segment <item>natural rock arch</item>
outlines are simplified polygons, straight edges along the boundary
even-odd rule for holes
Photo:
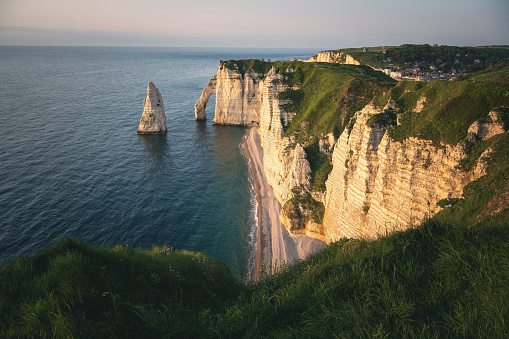
[[[206,110],[205,110],[211,95],[216,93],[217,76],[215,74],[209,81],[205,88],[203,90],[201,95],[199,99],[195,105],[195,120],[207,120],[206,114]]]

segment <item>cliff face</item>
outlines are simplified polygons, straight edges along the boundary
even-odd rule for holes
[[[252,71],[243,74],[237,70],[232,70],[226,67],[223,62],[219,62],[218,71],[210,81],[202,92],[201,97],[195,105],[195,114],[196,120],[206,120],[205,108],[211,95],[216,92],[216,100],[215,113],[213,123],[225,125],[252,125],[259,122],[259,114],[262,101],[263,75]]]
[[[374,238],[421,223],[427,215],[432,216],[442,209],[436,205],[438,201],[447,198],[460,198],[465,185],[483,175],[483,156],[479,161],[476,170],[468,172],[458,169],[460,162],[465,156],[464,145],[436,147],[431,141],[409,138],[402,142],[393,141],[386,132],[386,127],[378,126],[369,127],[366,122],[373,115],[382,111],[369,104],[363,110],[356,113],[353,127],[344,131],[335,146],[333,154],[333,168],[326,183],[325,213],[323,223],[327,243],[344,238]]]
[[[276,95],[287,87],[277,81],[272,81],[281,79],[283,76],[279,74],[275,74],[275,68],[268,75],[263,85],[263,97],[260,115],[260,128],[261,144],[264,151],[264,168],[269,184],[273,187],[276,198],[283,204],[293,196],[291,189],[296,186],[302,186],[309,190],[310,171],[311,172],[303,147],[288,138],[283,136],[284,132],[282,122],[288,121],[293,118],[293,114],[283,111],[280,107],[280,102]]]
[[[349,125],[336,142],[333,134],[326,135],[319,143],[321,153],[333,150],[331,171],[328,176],[325,194],[311,191],[311,170],[304,147],[291,136],[285,136],[284,129],[296,114],[282,110],[286,102],[279,99],[277,95],[289,87],[284,80],[294,71],[277,72],[275,68],[264,74],[256,73],[250,70],[242,74],[236,70],[229,69],[220,63],[217,73],[209,82],[196,106],[197,117],[203,112],[211,93],[216,92],[216,109],[214,123],[238,125],[258,124],[263,152],[264,169],[267,179],[282,207],[281,220],[291,232],[304,233],[331,242],[347,237],[352,238],[373,238],[417,224],[441,210],[437,202],[446,198],[460,198],[465,185],[485,174],[484,158],[490,153],[489,149],[482,155],[476,167],[469,171],[459,169],[460,161],[466,157],[465,149],[468,145],[461,143],[455,146],[435,144],[431,141],[411,137],[401,142],[392,140],[387,133],[387,125],[399,123],[394,101],[390,100],[385,108],[381,109],[369,104],[355,114]],[[504,130],[498,116],[494,113],[485,121],[479,121],[468,131],[480,138],[485,138]],[[324,205],[323,223],[310,215],[321,201]],[[393,110],[387,117],[368,122],[371,116]],[[421,97],[414,111],[420,111],[426,103],[426,97]]]
[[[315,56],[311,57],[308,61],[309,62],[328,62],[326,63],[340,62],[343,53],[339,51],[322,51],[324,52],[320,52]]]
[[[164,106],[161,94],[152,82],[149,82],[147,89],[147,97],[145,98],[143,103],[144,107],[137,133],[140,134],[149,134],[166,133],[167,129],[166,119],[165,115]]]
[[[211,94],[216,92],[216,103],[215,116],[213,122],[217,124],[240,125],[247,125],[258,124],[263,152],[263,159],[264,169],[268,182],[272,186],[275,195],[282,205],[294,196],[292,189],[299,186],[304,192],[309,192],[311,170],[303,147],[292,139],[285,137],[283,124],[287,125],[292,119],[295,113],[282,110],[277,94],[288,88],[282,80],[285,75],[277,73],[274,67],[266,74],[255,73],[251,70],[243,74],[235,70],[228,69],[220,62],[218,72],[209,82],[195,106],[196,117],[205,117],[204,110]]]
[[[361,64],[351,56],[343,52],[339,51],[324,51],[319,53],[315,56],[311,57],[307,62],[316,62],[335,63],[348,64],[357,65]]]

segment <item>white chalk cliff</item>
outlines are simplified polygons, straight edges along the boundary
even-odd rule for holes
[[[259,115],[262,100],[261,96],[263,92],[262,88],[263,84],[262,78],[265,74],[260,74],[253,71],[243,74],[235,70],[228,69],[221,61],[218,67],[218,72],[208,83],[195,106],[195,116],[196,120],[206,120],[206,114],[205,109],[211,94],[216,93],[216,99],[215,114],[213,124],[232,125],[253,125],[258,123],[260,118]]]
[[[167,126],[165,113],[164,108],[163,100],[161,95],[159,91],[151,81],[147,88],[147,96],[143,102],[144,109],[141,117],[140,122],[137,133],[140,134],[156,134],[163,133],[163,134],[167,132]]]
[[[319,53],[315,56],[311,57],[307,62],[317,62],[334,63],[349,64],[356,65],[360,65],[359,61],[355,60],[352,56],[341,51],[324,51]]]
[[[304,227],[296,225],[287,214],[281,213],[281,220],[289,230],[332,242],[344,237],[357,238],[373,238],[420,223],[427,215],[431,216],[442,209],[436,204],[441,199],[461,197],[465,185],[485,174],[484,157],[489,154],[489,150],[481,157],[476,168],[470,171],[458,170],[459,163],[465,156],[465,144],[436,146],[430,141],[412,138],[397,143],[388,136],[386,126],[374,125],[370,128],[366,123],[370,117],[383,111],[370,104],[355,114],[349,128],[345,129],[336,142],[333,135],[326,136],[319,147],[324,151],[333,149],[333,168],[328,177],[325,195],[310,191],[311,171],[304,148],[291,137],[284,137],[284,125],[288,124],[296,113],[282,110],[277,94],[288,87],[283,82],[284,74],[278,73],[274,67],[266,74],[258,74],[251,72],[244,74],[228,69],[220,62],[217,74],[209,82],[196,106],[196,118],[203,117],[206,104],[211,93],[216,92],[216,111],[214,122],[222,124],[247,125],[258,123],[263,151],[264,170],[268,180],[282,206],[295,195],[292,189],[297,187],[304,194],[310,193],[315,200],[324,202],[325,212],[322,225],[308,219]],[[472,127],[472,133],[478,133],[481,138],[494,133],[485,133],[486,129],[499,132],[500,123],[497,117],[490,114],[491,120],[476,127]],[[421,99],[420,105],[425,105],[425,99]]]
[[[465,155],[463,143],[455,146],[445,145],[437,148],[431,141],[413,138],[398,142],[391,139],[386,132],[386,126],[377,126],[369,127],[366,123],[370,116],[383,112],[369,104],[354,116],[355,123],[352,128],[344,131],[335,146],[333,154],[333,168],[326,183],[325,213],[323,223],[326,240],[330,242],[344,238],[374,238],[421,223],[427,215],[432,216],[442,209],[436,205],[438,201],[447,198],[460,198],[465,185],[478,177],[474,173],[457,169]]]
[[[281,81],[285,75],[278,73],[274,67],[266,74],[256,73],[252,71],[242,74],[235,70],[229,69],[220,61],[217,74],[209,81],[195,107],[195,115],[197,120],[206,120],[205,108],[212,93],[216,93],[216,105],[213,123],[229,125],[251,125],[258,124],[263,152],[264,171],[276,197],[282,205],[293,197],[292,188],[301,187],[304,192],[308,192],[310,187],[311,170],[303,147],[284,136],[283,124],[288,125],[295,113],[282,110],[277,95],[288,87]]]

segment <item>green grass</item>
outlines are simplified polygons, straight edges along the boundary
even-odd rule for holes
[[[462,78],[466,80],[479,81],[492,81],[509,82],[509,62],[503,62],[488,68],[485,70],[473,73]]]
[[[235,327],[224,328],[221,322],[231,323],[224,314],[217,325],[222,333],[229,335],[243,335],[247,333],[272,337],[425,337],[506,337],[508,329],[505,322],[509,309],[505,300],[508,296],[509,235],[507,227],[492,227],[468,229],[460,226],[429,221],[419,228],[373,242],[346,240],[333,244],[323,251],[296,266],[283,268],[273,277],[267,278],[253,288],[252,294],[245,297],[244,301],[232,307],[239,311]]]
[[[34,257],[20,257],[10,264],[0,269],[0,337],[98,337],[113,336],[152,337],[177,336],[184,334],[201,334],[192,323],[198,321],[199,312],[206,309],[217,311],[234,300],[246,287],[234,279],[225,265],[199,253],[183,251],[168,251],[158,248],[148,251],[132,248],[126,245],[108,249],[90,246],[73,239],[65,239]]]
[[[257,73],[261,73],[265,74],[269,72],[272,67],[272,63],[259,60],[260,59],[243,59],[241,60],[230,60],[224,61],[224,66],[232,70],[236,70],[243,74],[247,72],[252,70]]]
[[[426,83],[400,82],[386,96],[390,95],[397,103],[399,108],[401,125],[391,127],[387,130],[392,139],[400,141],[412,136],[430,140],[439,143],[455,145],[466,137],[468,129],[473,122],[486,117],[491,110],[501,106],[509,106],[509,83],[500,81],[490,81],[486,79],[482,81],[467,80],[461,81],[434,81]],[[419,113],[413,112],[419,96],[424,96],[428,99],[423,110]],[[505,67],[505,72],[509,73],[509,67]],[[486,73],[478,76],[488,77]]]
[[[134,253],[117,253],[115,268],[100,255],[114,250],[96,248],[68,239],[45,253],[46,265],[39,263],[37,258],[20,258],[0,271],[2,304],[0,336],[5,337],[100,337],[109,336],[156,337],[312,337],[316,338],[383,337],[423,337],[427,338],[476,337],[506,338],[509,332],[506,320],[509,315],[509,226],[506,221],[494,218],[491,223],[469,226],[443,221],[431,220],[416,228],[374,241],[341,240],[296,265],[279,267],[272,275],[264,275],[258,283],[242,288],[222,271],[212,267],[208,271],[182,254],[172,254],[183,261],[179,263],[165,258],[165,254],[152,254],[139,250]],[[179,281],[167,271],[170,261],[187,280]],[[143,255],[142,266],[135,258]],[[222,283],[209,285],[212,280]]]

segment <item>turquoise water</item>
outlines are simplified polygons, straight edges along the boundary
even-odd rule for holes
[[[207,109],[208,122],[194,122],[194,105],[211,76],[216,72],[219,59],[268,58],[274,59],[309,58],[316,50],[165,48],[43,47],[0,47],[0,212],[0,264],[20,255],[32,255],[64,236],[77,237],[95,245],[112,246],[120,243],[149,249],[154,245],[168,245],[174,248],[200,251],[226,263],[237,278],[246,277],[251,260],[255,222],[254,198],[250,186],[248,167],[241,146],[246,128],[211,125],[214,108],[212,97]],[[135,134],[143,108],[148,81],[152,81],[162,94],[167,117],[168,135],[144,136]]]

